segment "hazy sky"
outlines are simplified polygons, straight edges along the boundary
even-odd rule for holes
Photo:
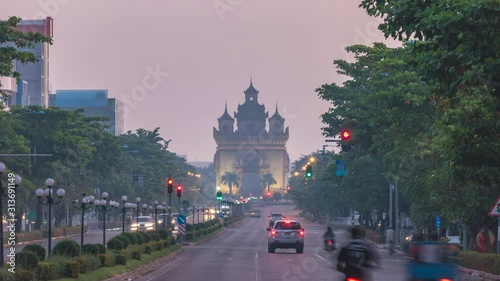
[[[337,75],[332,60],[349,58],[343,48],[348,45],[385,41],[381,32],[377,30],[377,19],[369,17],[358,5],[360,1],[346,0],[316,0],[312,1],[284,0],[161,0],[139,1],[107,0],[0,0],[0,19],[15,15],[25,19],[41,19],[51,15],[54,19],[54,43],[50,50],[50,80],[52,92],[64,89],[108,89],[109,96],[122,100],[127,108],[125,130],[161,128],[160,135],[167,140],[172,139],[169,149],[178,154],[186,154],[189,161],[212,161],[217,147],[213,138],[213,126],[217,127],[217,118],[223,114],[225,101],[231,115],[244,100],[243,92],[249,85],[251,75],[255,88],[260,91],[259,102],[264,103],[271,116],[274,112],[277,101],[280,115],[286,118],[286,126],[290,126],[290,137],[287,146],[291,161],[322,148],[324,140],[320,115],[328,110],[329,104],[318,98],[315,89],[325,83],[342,82],[345,78]],[[390,46],[400,45],[391,41]]]

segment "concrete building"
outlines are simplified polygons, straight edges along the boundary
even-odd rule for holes
[[[119,135],[123,133],[124,129],[124,104],[120,101],[114,98],[108,98],[108,90],[57,90],[55,95],[50,95],[49,102],[49,106],[57,106],[62,109],[69,110],[83,109],[83,114],[86,116],[102,116],[110,118],[108,123],[107,121],[108,131],[114,135]]]
[[[289,166],[289,156],[286,149],[286,144],[289,137],[289,128],[284,126],[285,119],[279,114],[277,104],[274,114],[270,117],[263,104],[258,103],[258,92],[251,82],[249,88],[244,91],[245,97],[245,102],[239,105],[233,119],[228,113],[227,104],[223,114],[218,120],[218,129],[213,127],[213,136],[218,147],[214,159],[217,187],[220,187],[223,193],[230,193],[228,186],[222,183],[222,177],[227,172],[236,175],[240,186],[230,192],[236,195],[249,196],[249,194],[256,196],[263,195],[265,187],[263,181],[270,173],[276,182],[268,190],[273,193],[285,191]]]
[[[24,64],[18,61],[15,62],[16,71],[21,74],[21,79],[28,83],[19,85],[23,87],[22,91],[19,91],[21,95],[24,93],[27,96],[17,95],[15,104],[34,105],[39,105],[44,107],[48,107],[49,89],[49,43],[36,43],[31,47],[19,49],[23,51],[32,52],[38,60],[37,62]],[[45,19],[39,20],[23,20],[17,25],[16,29],[25,32],[37,32],[45,36],[52,38],[53,36],[53,20],[50,16]]]

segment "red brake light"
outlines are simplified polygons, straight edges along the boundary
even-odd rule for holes
[[[451,279],[446,278],[443,278],[439,279],[439,281],[454,281]]]
[[[360,279],[349,277],[345,280],[348,281],[360,281]]]
[[[291,222],[288,220],[284,222],[287,224],[289,224]]]
[[[272,230],[271,233],[273,235],[277,235],[275,234],[279,233],[274,230]]]
[[[304,231],[303,230],[299,230],[301,231],[298,231],[298,234],[302,236],[304,235]]]

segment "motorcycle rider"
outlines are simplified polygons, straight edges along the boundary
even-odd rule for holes
[[[348,277],[353,277],[365,281],[369,281],[373,279],[368,269],[371,268],[379,268],[379,258],[376,249],[372,248],[364,238],[365,234],[364,229],[358,226],[354,226],[350,231],[352,236],[352,240],[340,250],[337,260],[337,270],[342,272]]]
[[[336,249],[335,246],[335,235],[333,231],[331,226],[328,226],[327,229],[326,233],[323,235],[324,241],[324,246],[325,250],[328,250],[328,240],[332,240],[332,245],[334,250]]]

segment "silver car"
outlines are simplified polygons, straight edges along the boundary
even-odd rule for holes
[[[268,246],[268,253],[274,253],[276,248],[281,248],[288,249],[292,248],[296,249],[296,253],[299,254],[303,253],[304,243],[304,230],[301,226],[299,222],[294,220],[277,220],[274,224],[272,228],[267,228],[267,231],[269,231]]]

